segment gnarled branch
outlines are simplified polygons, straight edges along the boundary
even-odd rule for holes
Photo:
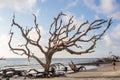
[[[61,19],[63,15],[62,14],[61,12],[54,20],[50,27],[50,28],[49,32],[51,36],[50,35],[48,46],[49,49],[54,49],[54,52],[61,51],[65,49],[68,52],[72,54],[77,54],[90,53],[95,51],[93,50],[95,47],[96,43],[104,34],[110,26],[111,24],[111,20],[113,19],[108,20],[104,20],[102,19],[96,20],[89,24],[88,21],[85,22],[78,26],[74,23],[73,16],[69,18],[69,20],[67,24],[63,23],[63,20]],[[80,42],[85,43],[91,43],[91,45],[83,51],[82,52],[83,46],[78,43],[82,43]],[[95,34],[88,34],[94,31],[101,29],[104,31],[102,31],[101,33]],[[74,47],[73,46],[77,48],[80,48],[80,51],[75,51],[75,50],[70,48],[70,47]],[[103,29],[103,27],[106,22],[107,26],[105,28],[104,26],[104,30]],[[88,37],[87,39],[83,37]],[[58,24],[59,23],[61,24]]]
[[[31,37],[29,36],[30,32],[34,29],[32,28],[29,29],[27,28],[24,30],[19,24],[15,22],[15,16],[14,14],[12,21],[12,26],[16,26],[20,31],[22,35],[23,39],[24,37],[25,43],[24,45],[21,45],[17,47],[12,47],[11,41],[12,43],[13,33],[11,28],[10,33],[11,34],[10,39],[8,44],[13,53],[21,55],[27,55],[29,60],[29,57],[31,57],[35,59],[44,67],[45,66],[43,62],[33,54],[28,46],[29,45],[33,45],[37,47],[43,54],[46,54],[45,49],[44,51],[42,47],[39,43],[41,38],[40,29],[39,30],[38,25],[36,20],[36,16],[34,15],[33,14],[34,18],[35,30],[37,33],[38,37],[36,41],[29,38]],[[24,46],[24,48],[21,47]]]
[[[79,25],[74,22],[74,18],[72,15],[69,19],[67,23],[64,22],[62,17],[66,16],[66,14],[63,14],[62,12],[56,17],[55,17],[53,22],[50,26],[49,32],[50,36],[48,40],[48,46],[44,47],[46,48],[46,52],[45,50],[40,43],[41,37],[41,35],[39,27],[37,23],[37,20],[35,15],[33,13],[34,19],[34,23],[35,27],[33,28],[33,27],[29,29],[28,28],[24,29],[15,21],[15,14],[13,17],[12,22],[12,26],[16,26],[20,31],[22,35],[22,36],[25,41],[24,46],[23,44],[18,47],[13,47],[12,44],[13,33],[11,28],[10,33],[10,39],[8,44],[13,53],[21,55],[27,55],[28,59],[31,57],[35,59],[38,63],[43,66],[45,70],[44,70],[46,74],[49,74],[49,70],[51,62],[51,61],[53,54],[59,51],[65,50],[71,54],[82,55],[80,54],[90,53],[94,52],[94,49],[98,40],[102,39],[101,38],[109,28],[111,24],[112,20],[113,19],[108,20],[104,20],[102,19],[96,20],[91,23],[90,23],[87,21]],[[46,59],[46,63],[42,62],[39,58],[40,57],[35,56],[35,52],[32,52],[32,51],[29,46],[30,45],[31,45],[38,48],[38,50],[39,50],[44,54]],[[36,35],[37,35],[37,39],[35,40],[31,38],[30,33],[33,29],[35,29]],[[83,43],[84,45],[81,44]]]

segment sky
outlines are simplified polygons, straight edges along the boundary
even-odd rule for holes
[[[112,24],[108,31],[106,33],[102,38],[97,44],[95,50],[95,52],[81,55],[72,55],[64,52],[61,54],[57,53],[52,57],[59,58],[64,58],[62,57],[69,58],[78,58],[78,57],[82,58],[86,58],[105,57],[109,56],[113,54],[116,55],[120,55],[120,12],[120,0],[0,0],[0,57],[11,58],[22,58],[26,56],[20,56],[15,54],[11,52],[8,46],[8,43],[10,35],[9,32],[11,28],[12,20],[14,13],[16,17],[15,21],[22,25],[25,29],[27,25],[29,28],[33,26],[33,21],[34,19],[32,14],[35,14],[37,17],[37,22],[39,23],[39,27],[43,36],[41,42],[44,46],[46,43],[44,42],[46,42],[48,35],[45,33],[47,33],[51,23],[52,23],[53,19],[58,15],[58,13],[62,12],[69,16],[73,15],[74,16],[74,20],[78,23],[86,21],[86,20],[91,21],[98,19],[110,19],[112,16]],[[17,36],[14,40],[14,44],[19,44],[21,40],[20,39],[18,34]],[[20,34],[15,28],[15,33]],[[39,55],[39,57],[43,57],[43,55]],[[34,37],[33,32],[31,35]]]

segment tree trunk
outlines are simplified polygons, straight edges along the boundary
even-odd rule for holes
[[[46,64],[44,68],[44,73],[45,77],[49,77],[49,73],[51,62],[51,57],[50,56],[46,56]]]
[[[49,77],[49,70],[50,68],[47,64],[44,69],[44,75],[45,77]]]

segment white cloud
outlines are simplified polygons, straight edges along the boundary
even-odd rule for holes
[[[74,0],[68,4],[65,9],[68,9],[77,5],[79,0]]]
[[[74,23],[73,24],[79,25],[85,21],[85,18],[83,14],[78,17],[75,17],[77,16],[73,13],[69,12],[65,12],[66,15],[68,15],[63,17],[63,22],[68,23],[69,19],[73,16],[74,16],[73,19]]]
[[[3,20],[2,16],[1,18],[0,16],[0,22],[4,21]]]
[[[95,1],[96,0],[84,0],[85,5],[89,8],[93,10],[97,13],[103,14],[107,16],[108,17],[113,17],[115,19],[120,19],[120,16],[118,16],[120,13],[119,9],[120,7],[120,6],[117,2],[116,0],[101,0],[97,1],[100,3],[96,4]]]
[[[0,49],[3,47],[5,47],[8,41],[9,37],[6,35],[0,35],[0,41],[1,45],[0,43]]]
[[[105,37],[104,35],[105,42],[106,40],[106,45],[109,46],[113,45],[112,44],[110,37],[107,35]]]
[[[16,57],[14,58],[18,57],[17,58],[21,57],[22,58],[27,56],[25,55],[22,56],[15,54],[11,51],[11,54],[8,46],[9,37],[1,38],[1,35],[0,37],[0,42],[2,43],[3,40],[5,44],[3,44],[0,46],[0,50],[1,49],[5,52],[2,52],[7,54],[2,54],[0,55],[3,55],[5,58],[6,56],[8,57]],[[25,42],[24,38],[20,35],[18,35],[20,34],[15,32],[13,36],[13,38],[11,43],[13,47],[18,47],[18,45],[26,44],[25,43]],[[46,42],[47,41],[44,37],[43,39],[45,32],[45,31],[42,26],[39,26],[40,31],[41,35],[40,44],[42,47]],[[29,37],[33,40],[37,40],[38,39],[38,35],[34,27],[29,34]],[[36,54],[39,58],[39,56],[43,57],[43,55],[38,53],[41,53],[38,48],[37,48],[33,46],[29,45],[30,50],[35,53],[35,56]],[[6,53],[10,53],[8,54]],[[8,56],[6,55],[10,55]],[[3,47],[4,46],[6,47]]]
[[[96,20],[101,18],[97,15],[93,16],[95,17],[95,21]]]
[[[120,40],[120,24],[118,24],[114,29],[112,33],[113,38],[118,39]]]
[[[94,10],[99,13],[101,13],[108,14],[114,11],[115,9],[116,11],[117,5],[116,7],[117,2],[116,4],[115,0],[98,0],[100,1],[98,6],[97,4],[96,6],[95,1],[96,0],[84,0],[84,3],[90,8]]]
[[[10,35],[6,34],[1,34],[0,37],[0,57],[11,58],[22,58],[26,56],[21,56],[13,53],[10,49],[8,45],[9,39],[10,39]],[[17,47],[20,43],[21,44],[20,40],[19,40],[15,38],[14,37],[12,42],[15,43],[11,46],[16,46],[17,44]]]
[[[9,36],[4,34],[1,34],[0,37],[0,57],[6,57],[10,56],[9,52],[10,54],[10,50],[8,46]]]
[[[9,7],[10,7],[16,10],[16,11],[20,11],[26,9],[30,9],[35,5],[36,1],[37,0],[0,0],[0,8]]]
[[[13,53],[10,49],[8,45],[8,42],[10,38],[10,35],[6,34],[8,35],[4,34],[1,34],[0,37],[0,57],[4,57],[7,58],[11,57],[16,58],[20,58],[27,57],[25,55],[21,56]],[[15,33],[13,36],[12,42],[12,46],[17,47],[19,45],[24,44],[24,42],[23,38],[19,35]],[[45,32],[43,28],[40,26],[39,27],[41,31],[41,42],[40,40],[41,45],[45,44],[43,43],[46,42],[44,38],[43,40],[43,36]],[[31,33],[30,32],[31,38],[35,38],[35,40],[37,36],[34,28]],[[36,51],[36,47],[34,50]],[[37,50],[37,52],[38,52],[38,51]]]
[[[36,41],[38,39],[38,35],[34,27],[31,32],[30,31],[29,35],[31,39]],[[43,28],[44,27],[39,26],[41,37],[41,44],[43,41],[43,36],[45,32]]]
[[[103,12],[108,14],[112,12],[118,7],[116,6],[117,3],[115,2],[115,0],[100,0],[100,3],[101,5],[99,6],[100,10],[98,10],[99,12]],[[101,11],[100,11],[101,10]]]
[[[114,17],[112,18],[119,19],[120,21],[120,11],[118,12],[116,12],[110,15],[108,16],[110,17]]]
[[[40,15],[40,9],[36,9],[32,11],[37,17]]]
[[[104,38],[106,42],[106,45],[112,48],[118,49],[119,47],[120,49],[120,24],[118,24],[111,32],[111,34],[105,36]]]

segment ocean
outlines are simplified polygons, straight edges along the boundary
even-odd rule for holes
[[[26,70],[33,69],[42,70],[44,69],[40,66],[42,65],[40,65],[35,61],[37,60],[31,59],[30,58],[30,63],[27,58],[7,58],[4,60],[0,60],[0,69],[13,68],[20,70]],[[70,64],[72,60],[75,64],[80,63],[92,62],[98,60],[97,58],[53,58],[52,60],[52,64],[55,63],[61,63],[65,65],[66,66],[68,66],[69,62]],[[88,69],[92,69],[97,67],[96,66],[84,66]],[[43,59],[42,57],[42,61],[45,61],[44,57]]]

